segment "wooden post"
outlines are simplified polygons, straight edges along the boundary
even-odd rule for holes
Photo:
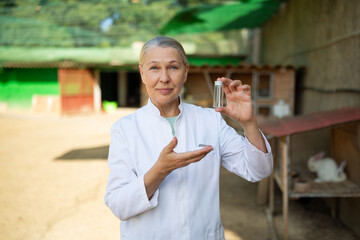
[[[214,87],[214,83],[211,78],[210,75],[209,71],[205,70],[204,69],[203,75],[204,73],[204,77],[208,86],[211,96],[213,97]]]
[[[272,148],[273,158],[273,169],[274,167],[272,174],[270,175],[269,186],[269,205],[270,213],[273,214],[274,214],[274,208],[275,210],[274,201],[274,190],[275,192],[274,185],[274,172],[276,171],[277,153],[277,138],[274,137],[272,140],[273,144],[273,150]]]
[[[101,111],[102,107],[101,96],[101,90],[100,86],[101,86],[100,72],[99,70],[95,70],[94,73],[94,78],[95,80],[93,88],[94,87],[93,93],[94,91],[94,109],[96,113],[102,112]]]
[[[285,137],[281,137],[280,147],[281,151],[281,171],[282,187],[283,213],[283,228],[284,240],[288,240],[288,210],[289,206],[288,205],[289,201],[288,192],[288,145],[287,147],[289,135]]]
[[[276,232],[276,228],[273,219],[275,209],[274,202],[274,190],[275,192],[274,185],[274,180],[275,182],[274,175],[276,170],[277,152],[277,138],[274,137],[271,142],[274,144],[272,144],[273,162],[273,171],[269,178],[269,207],[266,211],[267,216],[269,224],[270,231],[271,237],[272,240],[278,240]]]

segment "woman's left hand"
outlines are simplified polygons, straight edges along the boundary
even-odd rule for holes
[[[251,98],[251,86],[244,84],[239,80],[233,80],[223,77],[216,80],[223,82],[223,87],[226,97],[227,103],[226,107],[221,107],[215,108],[215,111],[223,113],[228,116],[242,124],[250,123],[257,120],[255,118]]]

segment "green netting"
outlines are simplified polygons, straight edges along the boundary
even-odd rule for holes
[[[220,5],[203,5],[198,7],[188,8],[183,10],[178,13],[168,22],[163,27],[160,32],[164,34],[196,33],[200,32],[219,31],[244,28],[254,28],[261,27],[278,9],[282,1],[283,0],[251,0],[251,1],[240,3],[236,3]]]

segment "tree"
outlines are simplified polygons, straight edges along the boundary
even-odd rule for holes
[[[179,8],[172,4],[172,1],[161,1],[157,3],[145,4],[135,4],[130,1],[114,1],[110,0],[96,1],[55,0],[51,1],[44,0],[38,1],[11,0],[6,4],[0,5],[2,14],[0,25],[0,44],[5,45],[38,46],[48,45],[57,46],[75,46],[80,47],[101,46],[105,43],[110,46],[129,45],[135,40],[143,40],[157,34],[162,24]],[[112,19],[112,23],[106,32],[102,29],[100,24],[106,19]]]

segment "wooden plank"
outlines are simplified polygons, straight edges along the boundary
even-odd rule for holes
[[[293,191],[291,192],[290,197],[360,197],[360,186],[348,179],[342,182],[337,183],[331,182],[327,182],[319,183],[315,182],[316,175],[312,173],[308,170],[304,164],[298,164],[293,167],[299,170],[300,174],[299,178],[309,181],[311,185],[311,191],[304,193],[300,193]]]
[[[209,73],[210,72],[206,70],[203,72],[204,76],[204,77],[208,86],[211,96],[213,97],[214,87],[214,85],[213,87],[214,83],[211,78]]]
[[[360,197],[360,187],[354,183],[348,180],[342,183],[321,183],[311,182],[311,190],[308,192],[304,193],[292,192],[289,197],[296,197],[294,198],[303,197],[323,197],[325,198],[330,197],[328,198],[335,197]]]
[[[269,189],[269,208],[272,214],[274,213],[274,192],[275,191],[274,186],[274,180],[275,168],[277,161],[277,138],[272,138],[270,142],[271,144],[273,156],[273,171],[271,175],[270,174]]]
[[[275,196],[274,190],[275,192],[274,185],[274,173],[272,173],[269,180],[269,208],[272,213],[274,213],[275,206],[274,205],[274,194]]]
[[[360,125],[360,123],[351,123],[353,124],[348,124],[341,127],[338,127],[333,130],[333,137],[332,141],[333,141],[332,145],[333,151],[331,155],[337,162],[338,164],[344,160],[346,160],[347,164],[345,169],[348,179],[360,185],[360,142],[359,140],[360,132],[358,132],[358,128]]]
[[[281,156],[281,175],[282,185],[283,191],[282,191],[283,211],[283,232],[284,240],[288,240],[288,205],[289,201],[288,190],[288,151],[286,137],[282,137],[280,142]]]

